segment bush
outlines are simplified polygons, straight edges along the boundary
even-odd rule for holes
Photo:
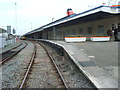
[[[69,35],[66,37],[85,37],[82,35]]]

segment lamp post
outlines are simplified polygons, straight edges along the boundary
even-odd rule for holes
[[[15,25],[17,31],[17,3],[15,1]]]
[[[54,19],[55,18],[52,18],[52,23]]]

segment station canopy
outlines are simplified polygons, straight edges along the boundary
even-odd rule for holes
[[[120,15],[120,7],[116,6],[117,7],[106,6],[102,5],[102,6],[97,7],[86,11],[78,14],[74,14],[69,16],[64,17],[60,19],[45,25],[36,29],[25,34],[26,35],[27,35],[37,32],[42,31],[49,28],[54,27],[52,26],[58,27],[62,27],[76,24],[80,23],[84,23],[85,22],[97,20],[106,18],[107,17],[111,17],[117,15],[117,16]]]

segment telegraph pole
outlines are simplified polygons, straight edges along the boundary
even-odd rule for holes
[[[15,1],[15,25],[17,31],[17,3]]]

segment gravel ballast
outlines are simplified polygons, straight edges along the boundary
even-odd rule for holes
[[[33,51],[33,44],[30,42],[28,42],[28,46],[19,53],[16,55],[18,56],[16,56],[10,60],[5,63],[5,64],[0,67],[1,69],[2,67],[2,88],[18,88],[20,84],[25,72],[25,67],[26,69],[28,64],[27,61],[28,63],[31,57],[30,56],[32,55]]]
[[[36,56],[35,61],[31,69],[30,74],[28,77],[27,83],[26,84],[26,88],[64,88],[62,84],[61,79],[60,79],[56,70],[52,62],[48,56],[45,50],[38,44],[36,44],[37,48]]]
[[[49,51],[53,57],[62,74],[67,83],[67,85],[71,88],[95,88],[95,87],[83,74],[77,67],[68,55],[61,47],[54,44],[43,42],[42,42],[44,45]]]

